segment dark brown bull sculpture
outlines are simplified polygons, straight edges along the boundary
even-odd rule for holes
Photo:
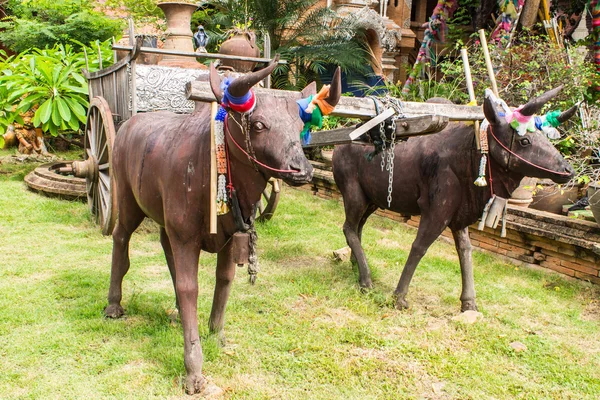
[[[197,279],[200,250],[217,253],[216,284],[209,322],[210,332],[220,333],[224,325],[224,314],[236,266],[232,253],[232,235],[240,229],[233,212],[218,216],[218,234],[209,235],[210,169],[210,106],[204,103],[192,115],[179,115],[168,112],[137,114],[120,127],[114,144],[113,167],[118,204],[118,220],[113,233],[113,250],[110,286],[105,314],[109,317],[118,318],[124,313],[121,303],[123,278],[129,268],[129,242],[132,234],[146,216],[160,224],[160,239],[175,288],[176,298],[184,333],[184,361],[187,374],[185,385],[188,393],[195,393],[201,390],[204,380],[202,374],[203,355],[198,331],[197,308],[198,284]],[[257,93],[255,109],[246,115],[229,109],[226,119],[225,137],[229,150],[229,168],[243,222],[249,221],[270,177],[280,178],[293,185],[308,183],[312,178],[312,168],[304,155],[299,141],[303,123],[300,118],[296,98],[279,98]],[[266,68],[236,79],[227,88],[228,94],[236,98],[244,98],[255,84],[269,75],[278,63],[274,62]],[[212,90],[218,102],[222,100],[221,78],[211,66],[210,81]],[[341,87],[338,72],[331,87],[327,101],[334,106],[338,102]],[[298,99],[315,93],[314,83],[298,94]]]
[[[348,244],[358,265],[360,287],[372,288],[370,272],[361,243],[362,229],[369,216],[379,208],[412,215],[421,215],[419,228],[395,292],[397,308],[407,308],[406,294],[416,267],[430,246],[447,226],[451,229],[460,261],[462,280],[461,311],[476,310],[471,251],[468,227],[477,221],[491,197],[490,186],[480,187],[474,185],[481,156],[475,145],[474,128],[463,123],[451,123],[439,134],[411,138],[395,147],[392,201],[388,208],[388,172],[382,172],[379,162],[369,161],[365,156],[373,151],[373,146],[345,145],[336,147],[333,156],[333,175],[343,197],[346,218],[343,229]],[[496,109],[490,97],[485,96],[484,113],[488,121],[489,165],[494,194],[507,199],[524,176],[547,178],[559,183],[567,182],[573,175],[573,169],[539,130],[519,136]],[[544,104],[558,93],[560,86],[525,104],[519,112],[525,116],[531,116],[540,110]],[[576,106],[558,116],[559,122],[563,122],[575,113]]]

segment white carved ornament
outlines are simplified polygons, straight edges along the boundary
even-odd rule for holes
[[[185,96],[185,84],[196,79],[201,75],[207,75],[209,70],[191,69],[187,69],[154,65],[144,65],[138,64],[135,69],[136,73],[136,101],[138,111],[143,112],[166,110],[178,113],[191,113],[194,109],[194,102],[189,100]]]

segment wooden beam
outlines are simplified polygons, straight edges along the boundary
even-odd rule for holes
[[[481,106],[476,106],[410,102],[401,102],[402,106],[402,111],[406,116],[435,115],[446,117],[450,120],[461,121],[483,120],[485,117]],[[373,100],[369,98],[353,97],[348,97],[342,96],[332,115],[337,116],[355,118],[359,118],[364,120],[372,118],[377,115]],[[211,90],[208,82],[198,81],[192,81],[187,84],[185,89],[187,98],[194,101],[209,102],[215,101],[215,98]],[[301,97],[300,92],[288,91],[271,89],[255,88],[257,94],[266,92],[275,97],[288,97],[298,99]]]
[[[167,55],[173,55],[193,58],[206,59],[222,59],[246,61],[269,63],[273,60],[269,58],[247,57],[213,53],[205,53],[187,52],[175,50],[169,50],[146,47],[140,47],[140,53],[147,53]],[[134,48],[130,46],[115,45],[111,46],[113,50],[125,50],[130,51]],[[287,64],[287,60],[279,60],[277,64]]]
[[[448,122],[448,118],[439,116],[427,115],[396,120],[396,141],[408,138],[407,137],[431,134],[439,132],[447,126]],[[351,127],[322,131],[311,132],[311,141],[308,145],[304,145],[305,148],[320,146],[343,144],[347,144],[353,142],[364,143],[368,142],[367,136],[363,133],[356,140],[352,140],[352,134],[357,130],[355,125]]]

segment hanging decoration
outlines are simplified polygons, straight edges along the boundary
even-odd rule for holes
[[[592,36],[594,43],[594,58],[596,66],[596,70],[599,75],[600,73],[600,0],[591,0],[590,7],[592,15]],[[595,90],[600,91],[600,86],[597,86]]]
[[[501,39],[505,39],[508,43],[512,33],[516,28],[520,14],[524,5],[524,0],[499,0],[498,4],[501,15],[497,18],[496,26],[489,39],[501,43]]]
[[[298,100],[297,101],[299,108],[299,113],[302,120],[305,124],[300,136],[302,145],[308,145],[311,140],[310,128],[314,126],[318,128],[322,128],[323,116],[328,115],[333,111],[334,107],[325,101],[328,98],[330,85],[324,85],[317,95]]]
[[[253,111],[256,105],[256,100],[254,92],[251,88],[246,95],[239,97],[234,97],[229,93],[228,88],[233,79],[225,78],[220,85],[223,92],[223,97],[214,121],[215,127],[215,138],[217,165],[217,195],[216,199],[217,207],[217,215],[222,215],[226,214],[230,211],[229,198],[227,191],[227,175],[228,171],[227,162],[227,153],[224,130],[225,120],[228,116],[227,109],[242,113],[249,113]]]
[[[445,36],[447,32],[447,22],[452,16],[458,6],[458,0],[439,0],[433,11],[432,15],[427,23],[423,25],[426,29],[424,32],[424,37],[420,48],[412,71],[405,83],[403,89],[403,93],[408,93],[410,85],[414,82],[419,69],[418,66],[430,59],[431,45],[435,42],[441,43],[445,41]]]
[[[486,89],[485,96],[490,98],[493,103],[502,107],[505,113],[499,113],[500,116],[504,116],[507,123],[516,131],[519,136],[523,136],[528,132],[542,131],[549,139],[556,139],[560,138],[560,134],[556,128],[560,125],[558,118],[562,112],[559,110],[549,112],[542,116],[524,116],[520,111],[523,107],[523,105],[513,110],[501,99],[497,98],[490,89]],[[490,123],[485,118],[480,125],[480,148],[481,156],[477,179],[473,182],[476,186],[483,187],[487,186],[487,182],[485,178],[488,158],[489,149],[487,131]]]

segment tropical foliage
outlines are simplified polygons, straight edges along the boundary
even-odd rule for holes
[[[262,46],[262,37],[267,33],[270,40],[272,53],[278,53],[289,63],[280,65],[273,73],[273,86],[282,89],[296,89],[304,87],[306,83],[326,72],[329,65],[340,65],[344,71],[363,71],[369,60],[370,56],[367,50],[362,30],[354,18],[340,18],[333,10],[318,5],[318,0],[296,0],[292,1],[270,0],[249,0],[242,2],[234,0],[212,0],[208,2],[214,8],[214,12],[205,12],[207,19],[203,24],[211,31],[223,32],[233,27],[253,29],[259,38],[258,43]]]
[[[0,41],[14,52],[22,52],[28,49],[51,47],[58,43],[67,44],[73,44],[73,40],[79,43],[88,43],[95,40],[104,41],[114,36],[119,36],[122,29],[122,21],[110,18],[99,12],[94,10],[94,3],[86,0],[8,0],[4,6],[10,17],[0,22]]]
[[[0,134],[4,133],[8,124],[16,121],[21,123],[19,115],[31,109],[36,109],[33,121],[34,125],[55,136],[62,130],[78,131],[81,124],[85,123],[88,104],[87,97],[87,82],[80,71],[86,67],[84,53],[75,51],[73,46],[58,44],[50,49],[35,49],[10,57],[3,53],[0,57]],[[99,69],[97,51],[89,48],[89,69],[93,71]],[[110,61],[112,54],[108,41],[100,46],[103,60]]]

